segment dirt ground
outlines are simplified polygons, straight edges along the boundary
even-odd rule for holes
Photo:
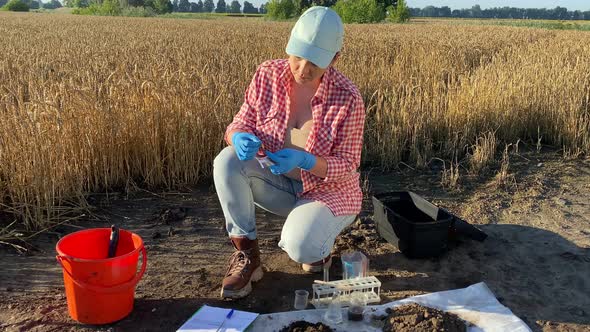
[[[291,310],[294,289],[311,289],[312,281],[319,276],[304,272],[277,247],[283,219],[258,210],[257,218],[265,275],[247,298],[232,302],[219,299],[220,285],[232,248],[223,230],[223,216],[212,186],[203,186],[176,192],[150,192],[140,189],[128,194],[121,193],[92,195],[93,215],[72,225],[62,225],[40,235],[31,244],[36,248],[24,255],[9,247],[0,247],[0,331],[174,331],[203,304],[267,313]],[[490,236],[484,243],[463,240],[439,259],[408,260],[392,245],[380,239],[375,231],[369,194],[359,219],[337,239],[334,254],[351,249],[361,249],[370,258],[370,272],[382,281],[382,303],[415,295],[464,287],[484,281],[500,301],[536,331],[590,331],[590,160],[562,161],[556,153],[512,155],[510,162],[513,182],[499,187],[492,176],[486,178],[462,176],[459,190],[447,191],[440,186],[440,165],[433,165],[430,170],[416,171],[408,168],[385,175],[371,170],[364,174],[364,183],[373,193],[397,190],[411,190],[479,226]],[[67,312],[61,270],[55,260],[55,245],[59,237],[82,228],[105,227],[113,223],[139,234],[147,244],[148,270],[137,288],[134,311],[126,318],[114,324],[100,327],[82,325],[70,319]],[[337,258],[331,274],[336,277],[339,272]]]

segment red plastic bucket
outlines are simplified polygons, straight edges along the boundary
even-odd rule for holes
[[[145,272],[147,264],[147,255],[141,238],[136,234],[120,229],[118,247],[114,258],[107,258],[111,228],[98,228],[74,232],[64,237],[57,243],[56,248],[58,254],[56,258],[62,267],[69,314],[73,319],[86,324],[108,324],[119,320],[127,316],[133,308],[135,288]],[[142,265],[138,274],[137,267],[140,251],[142,255]]]

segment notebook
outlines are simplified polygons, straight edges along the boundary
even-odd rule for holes
[[[257,317],[259,314],[235,310],[234,311],[230,318],[225,319],[231,309],[220,308],[203,305],[198,311],[177,330],[177,332],[213,332],[217,331],[222,332],[243,332]]]

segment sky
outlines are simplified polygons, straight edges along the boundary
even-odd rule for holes
[[[505,7],[503,6],[522,8],[555,8],[556,6],[565,7],[569,10],[581,10],[583,11],[590,10],[590,0],[503,0],[482,0],[476,1],[460,0],[448,1],[442,0],[438,1],[434,0],[405,0],[409,7],[422,8],[431,5],[438,7],[447,6],[453,9],[471,8],[474,4],[479,4],[482,9],[494,7]],[[258,8],[261,3],[265,3],[269,0],[250,0],[253,5]]]

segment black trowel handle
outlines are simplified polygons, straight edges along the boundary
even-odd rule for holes
[[[108,258],[110,258],[115,257],[115,256],[117,249],[119,238],[119,229],[117,226],[113,225],[111,227],[111,231],[109,244],[108,253]]]

